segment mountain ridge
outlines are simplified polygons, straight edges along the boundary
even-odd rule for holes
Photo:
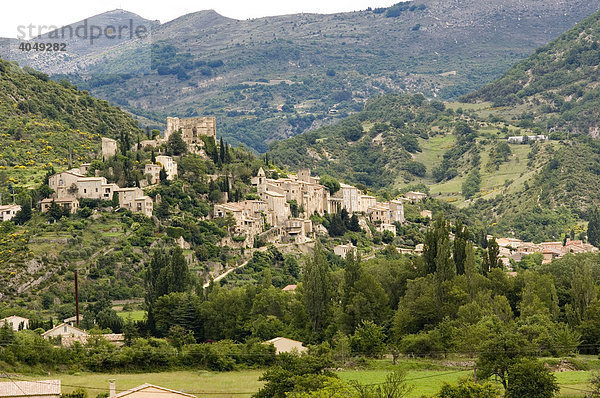
[[[498,77],[516,61],[522,59],[597,9],[598,5],[590,0],[579,0],[575,2],[513,1],[508,3],[495,0],[487,3],[432,0],[420,0],[388,8],[331,14],[297,14],[234,21],[208,10],[190,14],[158,26],[153,32],[153,45],[129,42],[93,56],[57,63],[62,69],[56,79],[67,77],[75,84],[132,112],[142,124],[163,128],[167,116],[215,115],[220,121],[220,133],[232,143],[246,145],[259,152],[267,150],[267,142],[291,136],[360,110],[368,98],[388,93],[423,92],[427,97],[447,99],[458,97]],[[150,65],[146,54],[149,50],[157,63]]]

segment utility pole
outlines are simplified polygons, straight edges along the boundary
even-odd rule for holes
[[[76,269],[74,272],[75,291],[76,311],[76,326],[79,327],[79,304],[78,285],[78,272]]]

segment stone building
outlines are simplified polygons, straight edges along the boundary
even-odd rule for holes
[[[246,245],[253,245],[253,237],[263,232],[264,226],[264,215],[266,211],[266,203],[260,200],[247,200],[241,202],[218,204],[214,206],[214,217],[221,218],[227,217],[227,214],[231,214],[236,222],[233,232],[236,236],[246,236]]]
[[[357,254],[357,248],[351,243],[343,245],[338,245],[334,247],[334,254],[335,254],[343,258],[346,258],[349,253],[352,253],[356,258]]]
[[[404,197],[412,202],[417,202],[422,200],[426,198],[427,196],[427,194],[420,192],[413,191],[409,191],[404,194]]]
[[[342,199],[342,205],[350,214],[361,211],[361,207],[359,203],[359,190],[355,187],[344,183],[340,183],[340,190],[332,196]]]
[[[193,153],[197,153],[202,148],[204,144],[201,138],[203,136],[213,137],[216,141],[216,118],[211,116],[209,117],[197,117],[180,119],[176,117],[167,117],[167,127],[164,136],[164,140],[168,141],[169,137],[175,132],[181,130],[182,139],[188,146],[188,150]]]
[[[375,206],[368,208],[367,213],[372,223],[389,224],[393,224],[397,222],[401,223],[404,222],[404,203],[400,200],[392,200],[392,201],[380,203],[376,202]]]
[[[70,197],[66,196],[61,198],[46,198],[41,201],[41,210],[43,213],[47,212],[50,208],[53,202],[57,203],[60,206],[67,210],[72,214],[76,212],[79,207],[79,201],[74,197]]]
[[[117,141],[106,137],[102,137],[102,159],[105,160],[117,154]]]
[[[73,169],[55,174],[49,177],[48,184],[50,188],[54,191],[57,197],[74,196],[77,192],[78,188],[77,185],[77,181],[81,178],[86,177],[82,174],[76,169]]]
[[[144,195],[143,189],[136,187],[131,187],[129,188],[120,188],[115,192],[118,192],[119,202],[119,207],[122,208],[127,209],[133,212],[141,212],[148,217],[152,217],[153,206],[152,199],[149,197]]]
[[[121,188],[116,184],[112,183],[108,183],[105,177],[87,177],[79,173],[79,169],[74,169],[52,175],[49,179],[49,185],[55,192],[52,198],[45,199],[41,201],[42,212],[47,212],[52,203],[55,202],[67,208],[73,213],[78,209],[79,203],[78,199],[89,199],[112,200],[114,193],[119,192],[119,206],[135,212],[141,212],[149,217],[152,215],[153,207],[152,199],[144,194],[144,191],[140,188]],[[176,171],[176,163],[174,166]]]
[[[162,170],[162,166],[161,165],[149,163],[145,165],[144,171],[144,175],[148,177],[148,183],[152,185],[156,184],[160,182],[160,171]]]
[[[21,210],[21,206],[16,204],[10,204],[8,205],[0,205],[0,222],[4,221],[8,221],[12,219],[16,216],[17,212]]]

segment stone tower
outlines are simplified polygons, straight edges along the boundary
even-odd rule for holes
[[[258,180],[257,185],[257,193],[261,193],[266,191],[266,175],[262,167],[261,167],[258,172],[257,176]]]
[[[105,160],[117,154],[117,141],[106,137],[102,137],[102,159]]]
[[[216,140],[216,118],[211,116],[212,117],[199,117],[180,119],[176,117],[167,117],[167,128],[164,135],[164,140],[168,140],[172,133],[181,130],[182,139],[187,144],[189,152],[198,152],[198,148],[202,148],[204,144],[201,137],[204,136],[211,137]]]

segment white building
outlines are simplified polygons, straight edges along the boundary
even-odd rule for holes
[[[351,243],[344,245],[338,245],[334,247],[334,254],[335,254],[343,258],[346,258],[349,253],[352,253],[356,258],[357,254],[357,248]]]
[[[167,180],[172,180],[178,175],[178,171],[177,164],[173,159],[173,158],[169,156],[162,155],[160,156],[156,156],[156,163],[161,165],[165,169],[167,176]]]
[[[10,316],[2,319],[0,319],[0,327],[2,327],[6,324],[10,325],[14,331],[20,331],[18,330],[28,329],[29,325],[29,320],[26,318],[20,316],[14,315]]]
[[[507,142],[514,144],[522,144],[527,142],[542,141],[547,141],[549,136],[545,135],[529,135],[527,136],[511,136],[507,138]],[[527,140],[524,138],[527,137]]]
[[[72,342],[77,341],[84,343],[86,342],[89,335],[87,332],[76,327],[66,323],[63,323],[41,334],[44,339],[60,338],[61,344],[68,345],[72,344]]]
[[[11,204],[9,205],[0,205],[0,222],[4,221],[8,221],[12,219],[16,216],[17,212],[21,210],[21,206],[16,204]]]

